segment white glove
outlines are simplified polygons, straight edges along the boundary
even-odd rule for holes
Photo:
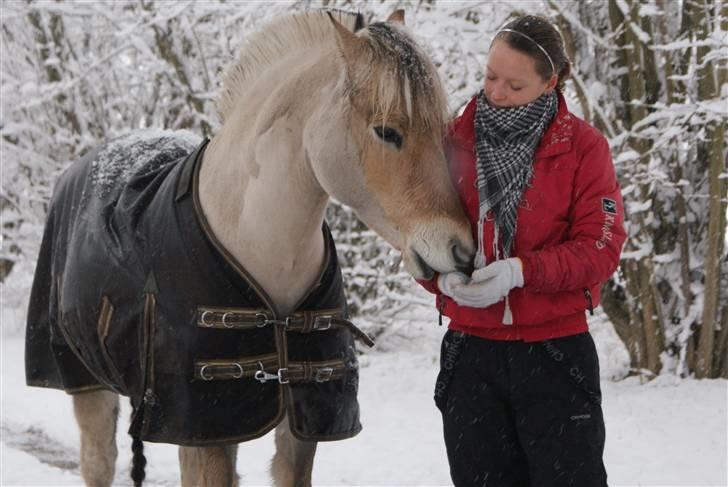
[[[479,308],[484,308],[496,303],[504,298],[512,288],[524,286],[521,260],[517,258],[510,258],[504,260],[500,260],[475,271],[471,280],[452,289],[452,294],[448,294],[460,305]]]
[[[456,289],[468,283],[470,279],[466,274],[459,272],[452,272],[444,274],[440,274],[437,280],[437,284],[441,292],[446,295],[452,297]]]

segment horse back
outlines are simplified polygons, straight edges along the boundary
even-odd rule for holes
[[[144,251],[140,246],[142,218],[154,204],[154,198],[174,166],[173,162],[191,151],[193,145],[171,134],[163,136],[142,137],[133,134],[103,144],[70,165],[57,181],[50,204],[30,297],[26,330],[26,380],[29,385],[57,388],[73,393],[102,387],[120,392],[118,374],[101,360],[104,355],[98,335],[106,324],[102,322],[109,314],[111,302],[105,295],[112,289],[128,286],[142,277],[135,274]],[[130,298],[129,303],[114,303],[118,305],[131,306],[130,313],[138,312],[138,300]]]

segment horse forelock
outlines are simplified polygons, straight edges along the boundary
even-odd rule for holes
[[[270,22],[259,31],[248,36],[239,51],[237,59],[227,67],[222,79],[222,88],[217,101],[218,114],[223,122],[229,116],[243,92],[247,81],[256,76],[259,72],[283,58],[300,49],[321,45],[333,45],[336,34],[329,15],[333,16],[337,21],[353,32],[366,27],[363,14],[334,9],[320,10],[312,10],[283,16]]]
[[[376,97],[380,114],[385,117],[398,111],[403,107],[410,127],[419,125],[425,128],[441,127],[445,119],[447,108],[446,96],[435,67],[421,48],[416,43],[405,28],[391,23],[377,22],[368,26],[365,32],[370,44],[372,58],[369,85],[376,90],[371,96]]]

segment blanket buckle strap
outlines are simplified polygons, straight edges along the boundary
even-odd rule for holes
[[[331,329],[333,316],[329,314],[326,315],[319,315],[315,316],[312,329],[318,331],[323,331]]]
[[[290,382],[288,375],[288,368],[279,368],[275,374],[270,373],[266,371],[261,361],[258,362],[259,368],[255,373],[253,377],[261,383],[265,383],[270,380],[277,380],[281,384],[286,384]]]
[[[217,379],[212,372],[208,372],[208,369],[211,369],[215,367],[220,367],[222,366],[211,364],[203,364],[199,371],[199,374],[203,381],[209,381]],[[244,374],[244,370],[241,364],[237,362],[230,363],[226,366],[233,369],[231,377],[233,379],[238,379],[242,378]]]
[[[318,383],[327,382],[331,379],[334,369],[333,367],[323,367],[315,369],[314,381]]]
[[[289,316],[284,319],[285,320],[268,319],[264,322],[263,326],[266,324],[272,324],[277,326],[281,326],[286,330],[289,328],[292,322],[292,317]]]

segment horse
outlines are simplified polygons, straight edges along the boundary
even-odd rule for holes
[[[363,222],[402,253],[404,269],[418,280],[471,266],[474,245],[470,228],[449,178],[442,142],[447,100],[435,67],[405,26],[403,11],[395,11],[386,21],[367,24],[361,14],[328,10],[311,10],[279,17],[248,38],[224,76],[217,106],[222,124],[216,135],[196,146],[190,137],[165,133],[121,138],[87,154],[62,176],[54,191],[31,293],[26,336],[26,377],[29,385],[60,388],[71,394],[81,437],[81,473],[86,485],[111,486],[117,454],[115,435],[120,395],[130,395],[134,410],[130,432],[134,439],[132,477],[137,486],[144,480],[142,440],[178,443],[182,485],[237,485],[236,443],[256,438],[275,428],[275,451],[270,473],[277,486],[310,485],[317,441],[348,438],[359,432],[355,338],[370,340],[349,321],[335,249],[324,217],[331,198],[353,209]],[[253,343],[268,349],[255,353]]]

